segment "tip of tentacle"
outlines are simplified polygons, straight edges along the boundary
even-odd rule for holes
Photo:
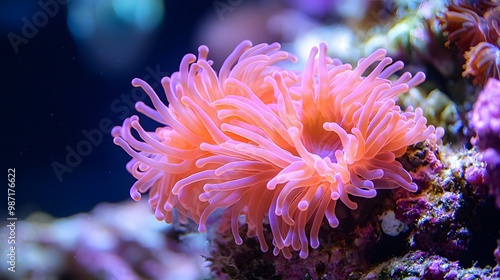
[[[130,196],[131,196],[133,200],[138,201],[140,200],[142,196],[137,190],[133,189],[131,189],[130,192]]]
[[[111,136],[115,138],[120,136],[120,132],[122,128],[121,126],[116,126],[112,128],[111,132]],[[115,139],[113,140],[116,145]]]
[[[131,84],[135,87],[137,87],[145,83],[142,79],[138,78],[134,78],[133,80],[132,78]]]

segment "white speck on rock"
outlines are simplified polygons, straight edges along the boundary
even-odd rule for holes
[[[386,234],[390,236],[396,236],[405,231],[408,230],[408,225],[399,220],[395,218],[395,212],[391,210],[388,210],[383,213],[379,218],[380,223],[382,231]]]

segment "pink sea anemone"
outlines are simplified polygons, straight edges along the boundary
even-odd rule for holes
[[[273,234],[274,255],[281,253],[290,259],[292,249],[300,252],[300,257],[307,258],[309,245],[313,248],[319,247],[318,233],[324,216],[332,228],[340,223],[335,214],[336,203],[340,201],[352,210],[358,207],[349,196],[368,198],[376,197],[377,189],[403,188],[413,192],[417,189],[409,174],[396,159],[404,154],[408,146],[424,140],[440,141],[444,129],[427,126],[421,109],[403,111],[395,103],[395,97],[425,80],[424,74],[419,72],[414,76],[405,72],[394,82],[388,78],[403,67],[403,62],[393,63],[382,48],[360,61],[355,69],[327,56],[327,45],[323,43],[312,49],[303,72],[290,71],[278,65],[286,60],[295,61],[295,56],[281,50],[278,43],[253,45],[247,40],[236,47],[218,73],[211,67],[206,46],[200,46],[198,56],[189,53],[182,60],[179,71],[161,80],[169,105],[164,104],[149,85],[140,79],[134,79],[132,84],[143,88],[152,100],[154,109],[141,102],[136,103],[136,109],[164,126],[147,133],[140,124],[137,116],[127,117],[122,126],[113,128],[114,142],[134,158],[126,165],[129,171],[137,180],[130,192],[133,199],[139,200],[142,193],[149,192],[149,201],[157,219],[172,223],[174,208],[181,222],[191,219],[198,223],[200,231],[205,231],[208,217],[219,208],[223,210],[222,228],[230,228],[237,244],[243,243],[239,233],[241,217],[248,226],[247,236],[259,238],[262,251],[269,249],[264,234],[264,223],[268,223]],[[131,130],[136,131],[142,140],[135,139]]]

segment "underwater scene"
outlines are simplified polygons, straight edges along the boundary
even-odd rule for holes
[[[212,280],[221,279],[299,280],[348,279],[500,279],[500,1],[496,0],[184,0],[21,0],[0,2],[0,29],[3,35],[0,57],[2,90],[0,170],[2,184],[0,218],[0,279]]]

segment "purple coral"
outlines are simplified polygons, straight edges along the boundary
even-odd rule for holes
[[[473,186],[480,186],[485,182],[486,170],[483,166],[474,166],[474,165],[467,168],[466,167],[465,174],[465,178],[467,182]]]
[[[469,244],[472,233],[466,222],[457,220],[456,213],[464,208],[464,200],[462,195],[452,192],[444,192],[440,197],[439,201],[432,202],[428,200],[429,206],[429,210],[421,212],[421,216],[416,222],[416,226],[415,230],[411,232],[410,236],[411,240],[410,245],[412,249],[418,249],[426,251],[434,252],[455,260],[459,258],[460,254],[469,248]]]
[[[483,269],[478,267],[462,268],[457,261],[453,261],[438,255],[429,254],[428,252],[418,251],[408,253],[404,257],[395,258],[379,266],[377,270],[366,273],[358,278],[363,279],[377,279],[373,276],[378,274],[378,279],[427,279],[431,280],[438,279],[452,280],[453,279],[498,279],[498,273],[489,266]]]
[[[470,124],[477,134],[471,141],[472,144],[478,147],[482,150],[482,159],[488,164],[487,169],[487,179],[490,185],[490,194],[496,197],[496,204],[499,209],[500,207],[500,121],[500,81],[496,79],[490,78],[485,87],[480,93],[478,99],[474,105]]]
[[[472,144],[480,147],[483,151],[483,158],[489,165],[497,165],[500,161],[500,154],[499,156],[500,147],[500,81],[492,78],[488,80],[488,81],[483,91],[481,91],[472,111],[471,125],[476,132],[476,137],[471,140]]]

